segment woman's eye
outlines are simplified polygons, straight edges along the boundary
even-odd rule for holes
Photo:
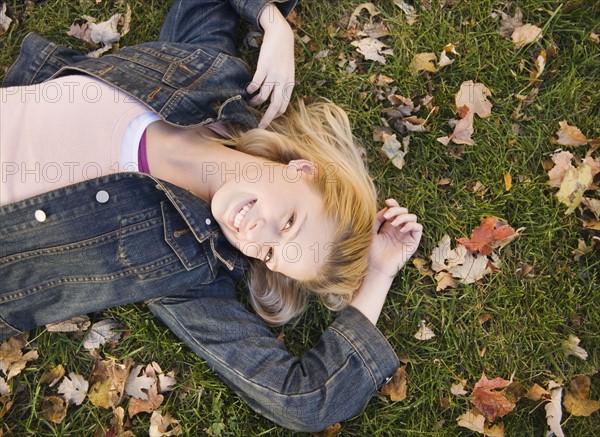
[[[295,215],[292,215],[289,219],[284,227],[284,230],[286,230],[292,227],[295,221]]]
[[[265,257],[264,258],[264,262],[267,263],[272,259],[273,253],[273,249],[271,248],[270,247]]]

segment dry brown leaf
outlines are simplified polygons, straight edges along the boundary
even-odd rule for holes
[[[79,332],[87,330],[91,324],[89,317],[86,315],[82,315],[84,316],[79,316],[60,322],[46,325],[46,330],[50,332]]]
[[[456,281],[449,272],[445,271],[440,271],[434,276],[437,282],[436,291],[442,291],[448,288],[456,288]]]
[[[392,401],[403,401],[406,397],[407,387],[406,366],[401,366],[396,370],[391,379],[382,386],[380,391],[382,395],[389,396]]]
[[[387,48],[388,46],[379,40],[371,37],[367,37],[361,39],[357,41],[352,41],[351,45],[357,48],[357,51],[362,54],[365,60],[372,60],[384,64],[386,63],[386,58],[385,60],[384,55],[393,55],[393,50]]]
[[[468,111],[465,117],[459,120],[454,127],[454,131],[448,136],[440,137],[436,140],[445,145],[448,145],[450,141],[459,144],[474,145],[475,143],[471,137],[474,131],[473,123],[474,119],[472,111]]]
[[[457,422],[458,426],[464,427],[473,431],[483,434],[484,432],[485,417],[476,410],[468,410],[457,418]]]
[[[459,382],[451,385],[451,386],[450,390],[453,395],[458,396],[463,396],[468,394],[469,393],[465,390],[465,386],[467,381],[468,380],[464,379]]]
[[[539,385],[538,384],[534,384],[527,392],[524,396],[534,401],[545,400],[550,399],[551,397],[551,393]]]
[[[46,367],[46,371],[40,380],[40,383],[44,383],[49,384],[49,387],[53,387],[65,374],[65,370],[62,364],[55,365],[57,366],[49,365]]]
[[[510,191],[512,187],[512,176],[509,174],[511,173],[504,173],[503,176],[505,187],[505,191]]]
[[[341,432],[342,427],[340,423],[336,423],[336,424],[330,426],[324,430],[316,433],[315,434],[316,437],[337,437]]]
[[[546,50],[542,49],[535,59],[534,64],[534,69],[530,71],[530,82],[534,82],[541,76],[544,71],[546,63],[547,57]]]
[[[83,342],[83,347],[89,350],[97,349],[106,342],[111,341],[116,341],[120,339],[122,334],[119,331],[123,329],[118,323],[110,319],[105,319],[97,322],[92,325],[90,330],[87,332]]]
[[[597,44],[600,44],[600,36],[597,34],[593,32],[591,32],[589,36],[590,40]]]
[[[504,437],[505,435],[504,429],[504,425],[501,421],[500,423],[490,424],[485,423],[484,430],[484,435],[487,437]]]
[[[467,251],[465,256],[465,260],[463,264],[452,267],[449,271],[453,277],[458,278],[464,283],[468,284],[473,283],[481,279],[486,275],[492,272],[489,266],[489,261],[487,256],[480,254],[473,255],[472,253]]]
[[[451,249],[451,240],[448,235],[444,235],[438,244],[438,245],[432,252],[430,258],[432,261],[432,269],[437,272],[444,270],[447,270],[453,267],[464,263],[467,251],[465,247],[461,245],[457,245],[456,249]]]
[[[586,255],[594,250],[594,246],[593,242],[588,246],[585,241],[586,240],[580,239],[578,239],[578,247],[572,251],[573,256],[574,254],[574,259],[575,261],[579,261],[581,257]]]
[[[433,272],[429,266],[429,262],[424,259],[420,258],[413,258],[412,261],[413,264],[417,269],[420,274],[424,276],[433,276]]]
[[[157,409],[162,403],[164,399],[163,395],[158,393],[157,383],[155,381],[150,387],[147,391],[147,399],[143,400],[133,397],[130,399],[128,407],[128,414],[130,418],[141,412],[146,412],[151,413]]]
[[[7,7],[6,3],[4,1],[0,7],[0,34],[6,33],[7,32],[9,27],[12,22],[12,19],[6,15]]]
[[[551,158],[554,163],[554,165],[548,173],[549,179],[548,184],[559,188],[565,175],[570,169],[575,169],[571,163],[572,157],[573,159],[573,154],[567,151],[559,151],[553,154]]]
[[[133,363],[131,359],[126,359],[124,363],[120,364],[110,359],[95,362],[91,380],[92,386],[87,396],[93,404],[99,407],[108,409],[117,407],[121,402],[125,393],[125,384]]]
[[[582,199],[582,203],[594,214],[597,219],[600,219],[600,200],[592,198],[583,197]]]
[[[148,376],[146,370],[143,365],[138,365],[131,370],[125,385],[125,391],[127,395],[143,400],[147,400],[148,398],[147,392],[157,379],[152,376]]]
[[[540,37],[541,33],[541,28],[534,25],[528,24],[524,25],[516,28],[512,34],[511,37],[514,44],[517,49],[534,42]]]
[[[403,138],[402,144],[398,141],[395,134],[391,135],[387,135],[386,133],[382,133],[382,138],[384,142],[381,151],[387,158],[391,160],[393,165],[399,169],[402,169],[405,163],[404,158],[408,151],[408,147],[410,138],[408,137]]]
[[[589,416],[600,409],[600,401],[587,399],[589,398],[591,381],[588,375],[580,375],[571,381],[569,387],[566,392],[564,397],[563,404],[567,411],[574,416]]]
[[[495,421],[498,417],[503,417],[515,408],[515,403],[506,398],[503,392],[495,390],[504,388],[510,385],[512,382],[499,377],[492,380],[488,380],[483,372],[481,379],[476,384],[471,396],[471,401],[484,416],[491,422]]]
[[[486,118],[491,115],[492,103],[486,99],[491,96],[491,92],[483,83],[475,83],[470,80],[462,83],[460,88],[455,97],[455,102],[457,109],[459,109],[464,106],[470,109],[471,113],[477,114],[480,118]]]
[[[394,0],[394,4],[400,8],[405,14],[407,23],[409,26],[415,24],[417,20],[417,15],[414,6],[408,4],[403,0]]]
[[[451,53],[455,55],[458,55],[458,51],[457,53],[456,48],[453,44],[447,44],[443,49],[441,53],[440,54],[440,60],[438,64],[438,65],[440,69],[445,66],[452,64],[455,60],[451,58],[447,54]]]
[[[67,410],[67,404],[61,397],[55,396],[44,397],[41,407],[42,411],[42,416],[47,420],[54,423],[59,424],[63,421],[66,416]]]
[[[9,411],[13,404],[13,401],[7,396],[1,396],[0,399],[0,419],[5,416],[8,411]]]
[[[564,120],[559,122],[560,129],[555,134],[559,137],[554,141],[558,144],[566,146],[577,146],[584,145],[588,143],[588,139],[583,134],[576,126],[570,126],[566,120]]]
[[[585,220],[581,222],[583,223],[584,228],[589,229],[596,230],[600,230],[600,220],[589,220],[587,221]]]
[[[506,38],[510,38],[516,28],[522,26],[522,21],[523,15],[521,10],[518,7],[515,11],[515,15],[512,17],[502,11],[501,16],[501,26],[499,32],[502,36]]]
[[[164,417],[159,411],[154,411],[151,416],[149,432],[150,437],[156,437],[182,435],[182,430],[180,425],[177,424],[180,422],[171,417],[169,413],[165,413]],[[172,425],[176,425],[169,431],[167,431],[169,427],[174,426]]]
[[[12,337],[0,344],[0,371],[2,371],[6,377],[6,381],[17,375],[27,366],[27,362],[36,360],[38,357],[38,352],[34,350],[29,351],[23,355],[22,348],[26,345],[28,334],[26,333],[17,336]]]
[[[438,71],[434,64],[437,60],[435,53],[429,52],[416,54],[409,66],[409,71],[416,75],[420,71],[428,71],[434,73]]]

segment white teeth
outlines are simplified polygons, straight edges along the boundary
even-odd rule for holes
[[[239,232],[239,225],[240,227],[241,222],[248,211],[250,210],[251,206],[254,202],[255,201],[251,201],[242,208],[235,217],[234,220],[234,225],[238,230]]]

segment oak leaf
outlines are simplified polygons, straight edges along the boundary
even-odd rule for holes
[[[477,382],[471,395],[471,401],[477,408],[487,419],[488,421],[492,422],[498,418],[506,415],[515,408],[515,403],[506,398],[503,392],[495,390],[505,388],[512,382],[499,377],[489,381],[483,372],[481,379]]]
[[[498,242],[515,234],[515,230],[506,223],[501,221],[496,217],[487,217],[483,219],[482,218],[480,226],[473,230],[470,238],[463,237],[456,240],[471,252],[474,253],[478,252],[484,255],[491,255],[493,246],[491,245]]]
[[[589,416],[600,409],[600,401],[587,399],[589,398],[591,381],[588,375],[580,375],[572,380],[564,396],[563,404],[569,413],[575,416]]]
[[[400,366],[395,372],[392,376],[391,380],[387,382],[382,386],[380,391],[382,395],[389,396],[392,401],[403,401],[406,397],[407,387],[406,366]]]

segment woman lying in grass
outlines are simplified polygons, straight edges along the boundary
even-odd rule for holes
[[[422,230],[415,217],[390,198],[378,213],[373,185],[354,146],[347,115],[332,103],[301,104],[273,122],[286,108],[293,81],[293,35],[284,18],[294,2],[271,4],[265,0],[240,2],[179,0],[173,5],[162,28],[159,41],[137,45],[98,59],[89,59],[30,33],[24,40],[19,58],[8,73],[1,94],[0,144],[2,171],[0,222],[0,339],[84,313],[146,300],[151,310],[199,355],[256,410],[288,429],[316,431],[357,414],[377,387],[395,370],[399,361],[375,325],[393,277],[417,248]],[[236,300],[235,281],[248,271],[250,299],[257,314],[270,324],[283,324],[302,312],[311,293],[318,294],[327,307],[341,311],[315,348],[300,357],[291,357],[265,324]],[[236,58],[233,40],[238,13],[266,31],[255,76],[251,77],[244,63]],[[257,105],[270,98],[270,104],[257,130],[255,116],[244,100]]]

